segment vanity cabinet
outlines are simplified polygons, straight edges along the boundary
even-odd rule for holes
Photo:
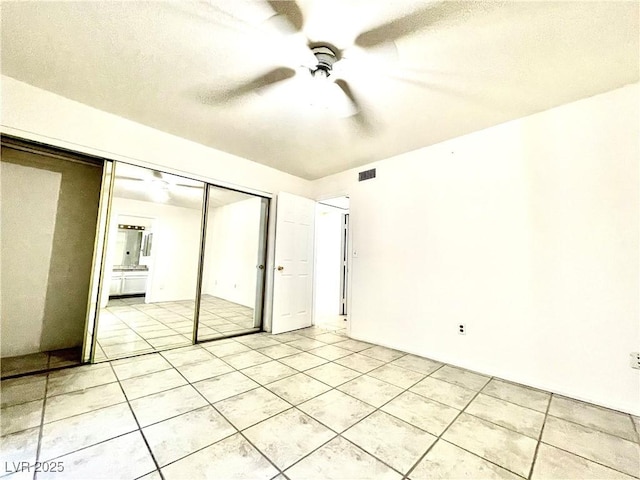
[[[134,271],[121,271],[113,270],[110,285],[110,296],[142,294],[146,293],[146,289],[148,277],[148,271],[132,270]]]

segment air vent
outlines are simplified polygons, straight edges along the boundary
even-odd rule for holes
[[[359,172],[359,181],[362,181],[372,179],[376,177],[376,169],[370,169],[370,170]]]

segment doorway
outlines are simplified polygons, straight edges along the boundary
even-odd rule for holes
[[[317,202],[316,207],[315,238],[314,299],[314,324],[320,327],[342,329],[347,327],[349,265],[348,245],[349,241],[349,199],[346,195]]]

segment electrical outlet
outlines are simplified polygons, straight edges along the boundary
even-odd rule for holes
[[[465,335],[466,333],[466,325],[464,324],[459,324],[458,327],[458,333],[462,335]]]
[[[630,362],[631,368],[638,369],[640,369],[640,352],[632,352],[630,355]]]

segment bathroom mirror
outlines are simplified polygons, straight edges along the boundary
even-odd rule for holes
[[[119,266],[138,266],[143,247],[143,242],[144,226],[119,224],[116,242],[116,247],[115,260],[120,259]]]

